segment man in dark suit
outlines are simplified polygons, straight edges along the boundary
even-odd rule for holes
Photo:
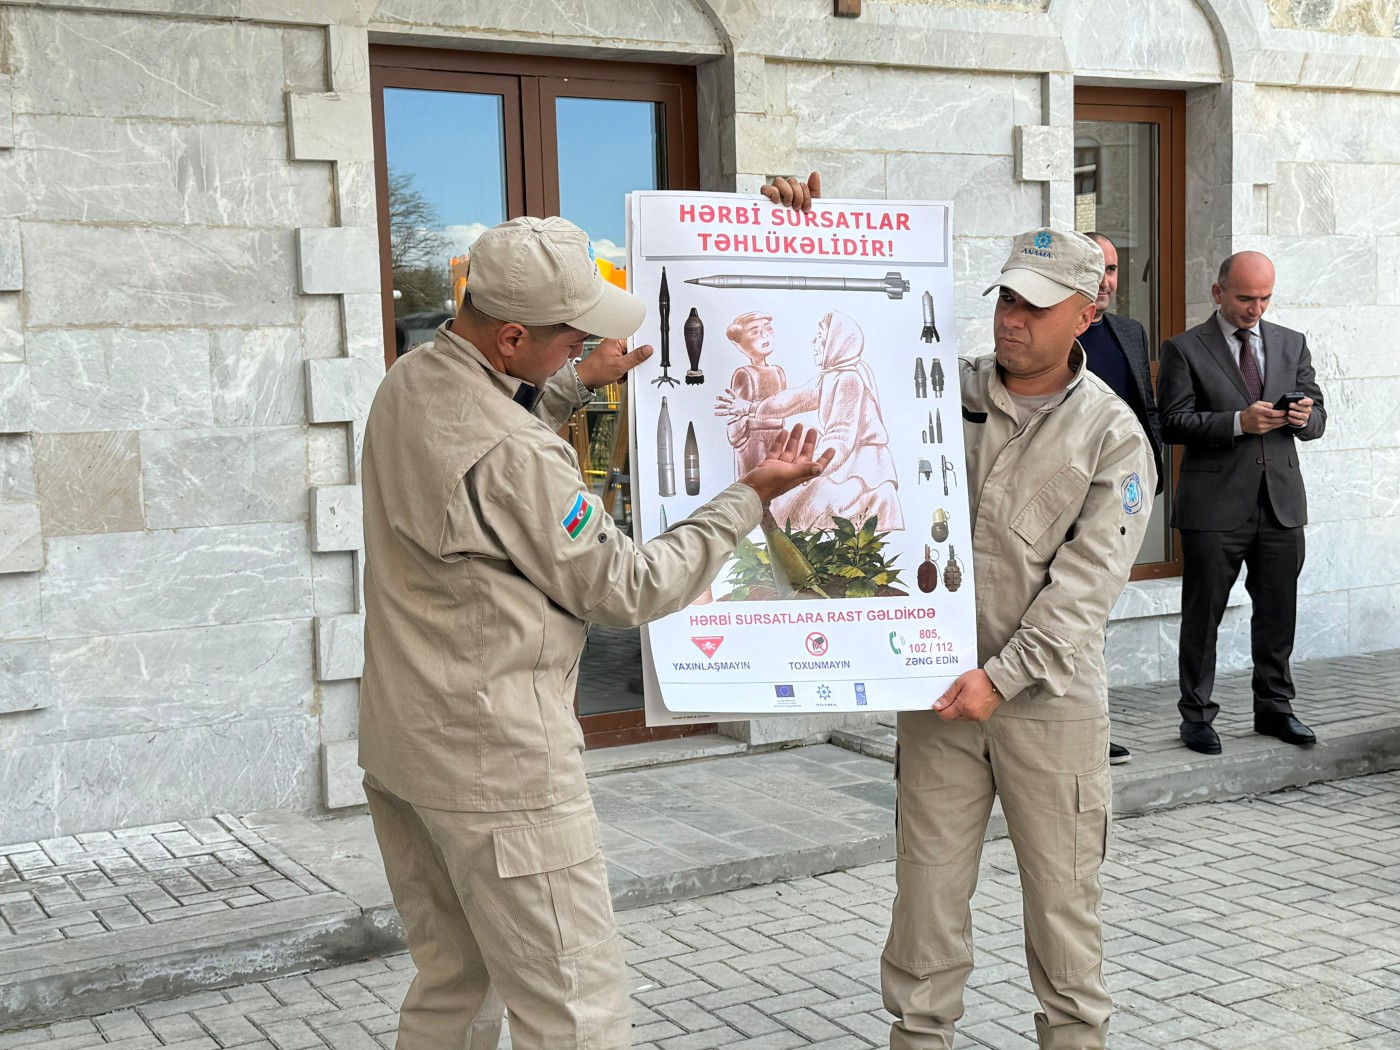
[[[1182,612],[1179,653],[1181,737],[1188,749],[1218,755],[1221,741],[1211,724],[1220,707],[1211,698],[1215,675],[1217,630],[1242,562],[1247,567],[1246,586],[1253,602],[1251,629],[1255,731],[1304,747],[1317,742],[1314,733],[1293,714],[1294,687],[1289,664],[1295,634],[1297,578],[1303,565],[1306,500],[1295,440],[1321,437],[1327,418],[1303,334],[1260,320],[1272,297],[1275,275],[1270,260],[1258,252],[1240,252],[1224,260],[1211,296],[1219,309],[1210,319],[1162,345],[1159,385],[1163,440],[1184,446],[1172,524],[1180,530],[1183,556]],[[1284,395],[1297,392],[1304,397],[1282,409]]]
[[[1117,292],[1119,272],[1118,253],[1115,245],[1105,234],[1093,232],[1086,234],[1099,245],[1105,257],[1105,270],[1099,286],[1094,320],[1079,338],[1089,369],[1106,382],[1132,410],[1149,441],[1158,477],[1156,492],[1162,492],[1163,481],[1159,415],[1153,392],[1145,328],[1140,323],[1130,318],[1107,312]],[[1127,748],[1112,741],[1109,746],[1110,763],[1117,764],[1128,762],[1131,754]]]

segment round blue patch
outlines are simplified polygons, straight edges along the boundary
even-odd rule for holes
[[[1124,513],[1130,515],[1136,514],[1142,509],[1143,497],[1141,482],[1138,474],[1134,471],[1121,483],[1122,502]]]
[[[1050,248],[1053,240],[1051,233],[1048,231],[1042,230],[1035,235],[1033,243],[1036,248],[1044,250]]]

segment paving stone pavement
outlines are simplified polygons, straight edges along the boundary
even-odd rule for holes
[[[1118,1005],[1109,1045],[1116,1050],[1398,1050],[1400,1039],[1400,772],[1389,772],[1237,801],[1196,805],[1119,820],[1105,873],[1106,975]],[[883,862],[836,873],[633,910],[619,916],[628,951],[637,1050],[783,1050],[794,1047],[848,1050],[886,1045],[888,1021],[878,993],[878,957],[893,892],[893,865]],[[376,1050],[393,1046],[396,1009],[413,971],[406,954],[151,1004],[104,1015],[0,1036],[0,1050],[139,1050],[169,1046],[183,1050]],[[1021,910],[1011,845],[1003,839],[988,844],[976,906],[978,958],[958,1047],[1021,1050],[1033,1047],[1030,996],[1021,945]]]

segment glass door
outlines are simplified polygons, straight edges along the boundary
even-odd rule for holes
[[[1154,389],[1161,342],[1185,328],[1184,249],[1184,95],[1178,92],[1083,88],[1077,90],[1074,159],[1075,229],[1102,234],[1112,242],[1118,252],[1118,288],[1107,311],[1141,322],[1146,332]],[[1138,579],[1180,574],[1180,555],[1170,523],[1175,473],[1174,449],[1163,448],[1164,491],[1155,501],[1148,531],[1131,578]]]

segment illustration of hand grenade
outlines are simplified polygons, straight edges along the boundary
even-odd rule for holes
[[[931,534],[933,539],[939,543],[947,541],[950,533],[949,523],[950,517],[948,512],[942,508],[938,508],[933,512],[931,526]]]
[[[956,558],[955,549],[950,545],[949,552],[949,559],[943,571],[943,581],[946,588],[950,593],[955,592],[961,587],[963,580],[963,571],[962,562]]]
[[[917,585],[922,593],[932,593],[938,588],[939,572],[932,546],[925,544],[925,558],[917,570]]]

